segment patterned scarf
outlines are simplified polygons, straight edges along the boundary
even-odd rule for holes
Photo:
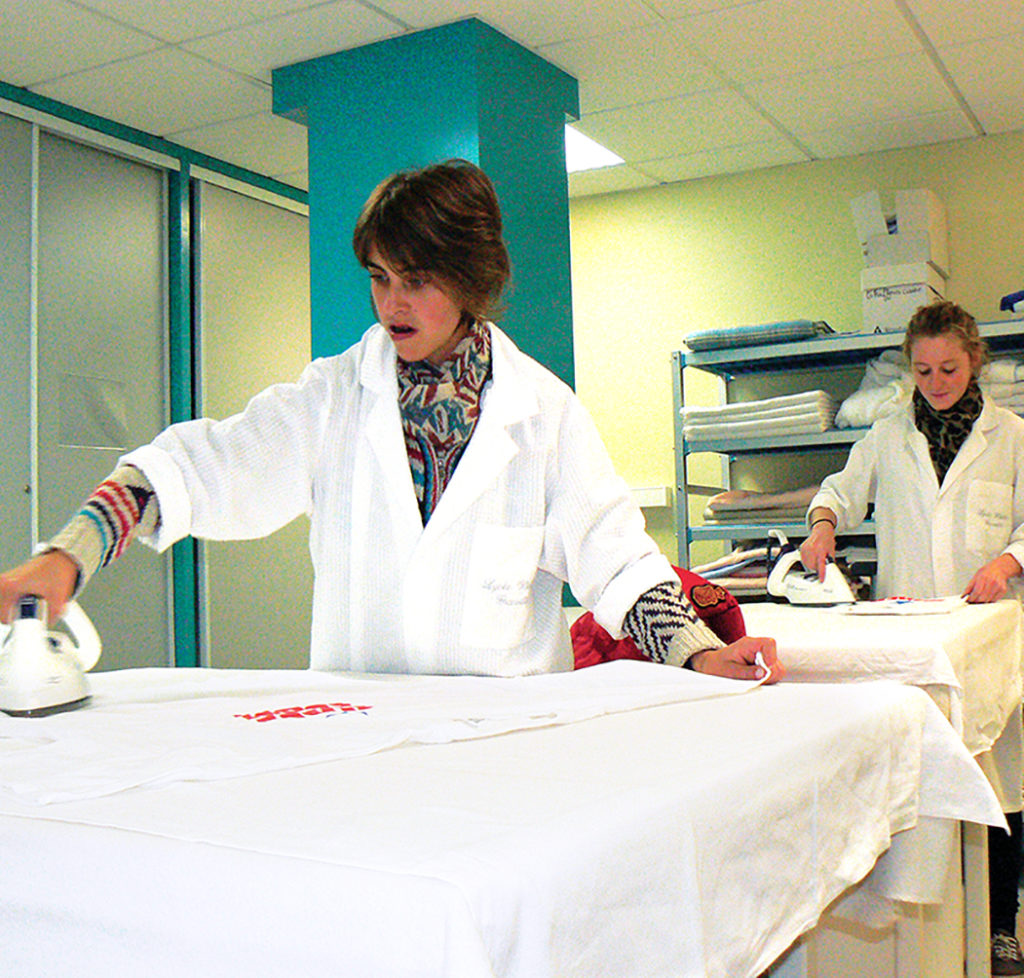
[[[458,345],[449,359],[437,367],[425,360],[411,362],[397,361],[399,400],[404,435],[415,489],[424,525],[428,522],[472,435],[479,417],[482,389],[491,376],[491,340],[489,327],[474,321],[468,334]]]
[[[915,425],[926,437],[930,454],[940,485],[958,452],[970,433],[983,408],[983,397],[976,379],[972,379],[961,398],[952,406],[944,410],[935,410],[916,387],[913,394],[914,418]]]

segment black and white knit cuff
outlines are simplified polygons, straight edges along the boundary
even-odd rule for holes
[[[705,624],[682,591],[681,585],[666,582],[644,592],[623,620],[623,629],[646,656],[655,662],[683,666],[691,656],[698,652],[722,647],[723,642],[709,626]]]

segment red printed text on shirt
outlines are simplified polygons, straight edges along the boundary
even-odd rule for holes
[[[278,719],[283,719],[320,716],[327,714],[346,713],[360,713],[365,715],[372,707],[371,705],[356,705],[345,702],[336,702],[290,707],[272,710],[264,710],[249,714],[234,714],[236,718],[251,720],[262,723]]]

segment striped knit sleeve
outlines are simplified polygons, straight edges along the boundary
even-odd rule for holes
[[[75,593],[80,592],[96,571],[122,555],[138,531],[145,535],[153,532],[159,524],[159,506],[154,490],[140,469],[130,465],[121,465],[98,487],[63,529],[46,544],[46,549],[59,549],[68,554],[80,568]]]
[[[638,599],[623,621],[623,629],[646,656],[656,662],[683,667],[691,656],[700,651],[721,648],[724,643],[699,616],[683,592],[680,584],[664,583],[646,591]]]

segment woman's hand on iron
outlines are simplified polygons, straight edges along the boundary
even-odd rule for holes
[[[51,624],[61,616],[65,606],[73,595],[78,578],[78,566],[67,554],[58,549],[36,555],[22,565],[0,575],[0,621],[8,625],[13,618],[19,599],[28,595],[34,595],[42,598],[47,602],[49,620]]]
[[[764,637],[744,636],[737,641],[722,648],[695,653],[688,663],[695,671],[734,679],[763,680],[766,667],[770,674],[767,683],[775,683],[785,675],[785,669],[778,659],[775,639]]]
[[[826,565],[830,559],[834,559],[835,553],[835,533],[834,528],[829,522],[819,522],[799,547],[801,560],[807,570],[816,572],[819,580],[824,581]]]
[[[978,570],[968,584],[963,593],[968,603],[988,603],[996,601],[1004,597],[1008,589],[1008,579],[1021,573],[1021,566],[1014,557],[1008,554],[1002,554]]]

